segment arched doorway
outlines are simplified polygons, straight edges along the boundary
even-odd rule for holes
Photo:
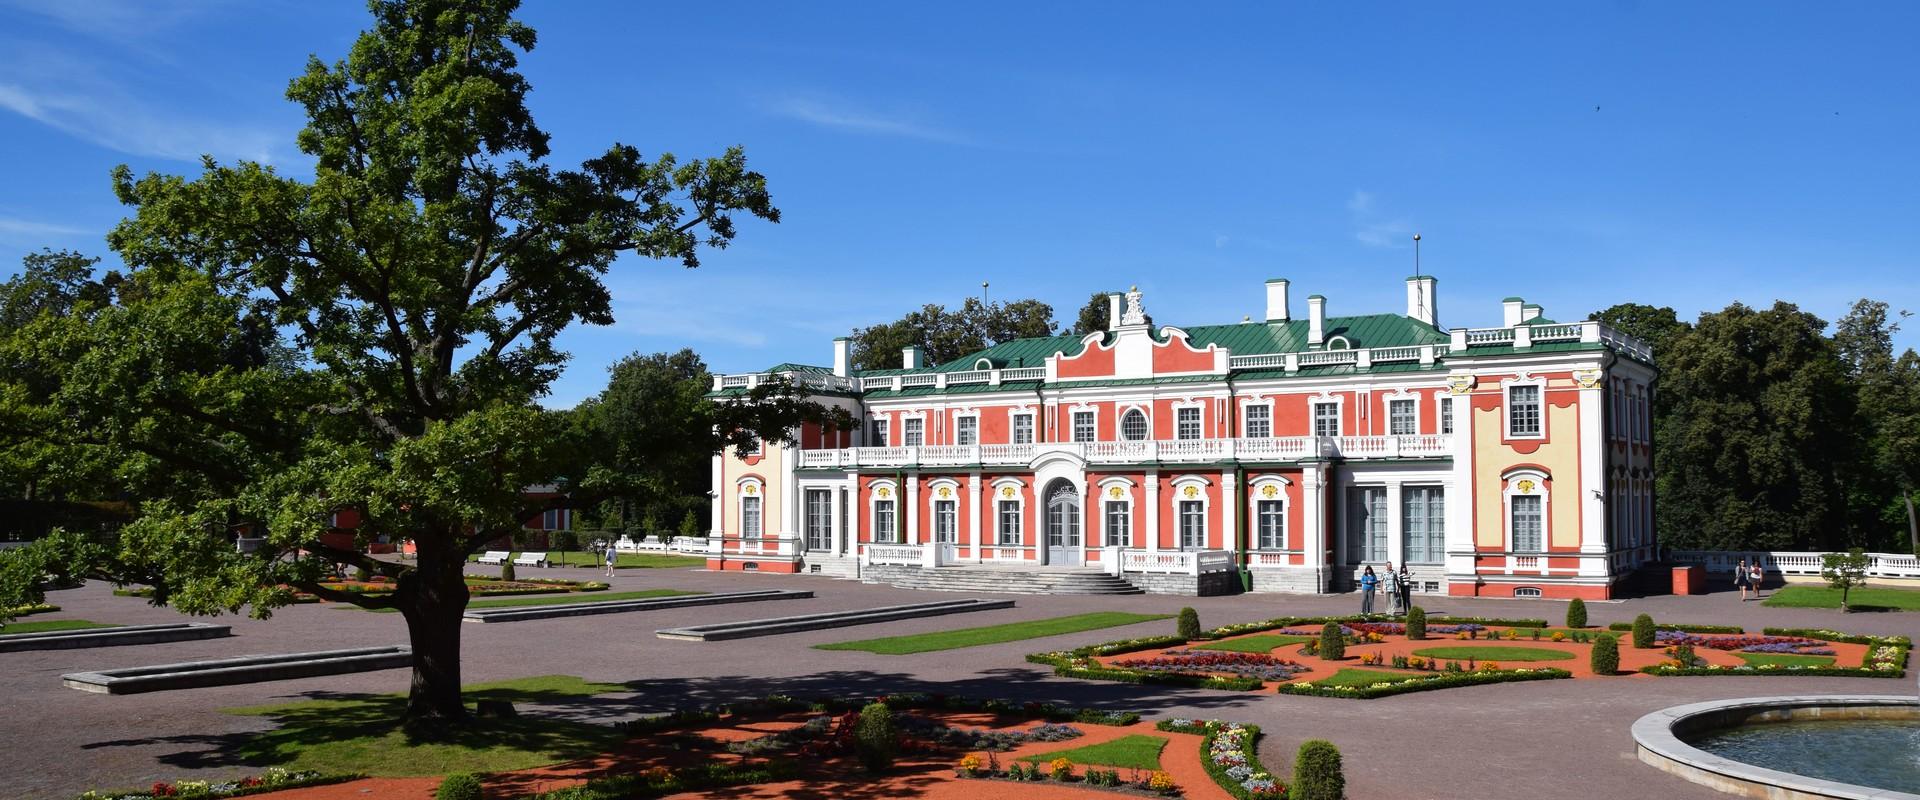
[[[1048,550],[1047,563],[1065,566],[1079,566],[1083,561],[1080,491],[1071,481],[1058,478],[1049,485],[1045,494],[1044,528]]]

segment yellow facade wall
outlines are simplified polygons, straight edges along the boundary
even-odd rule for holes
[[[770,537],[781,533],[784,527],[780,521],[785,519],[784,472],[785,460],[790,457],[789,448],[768,444],[762,446],[762,454],[756,463],[749,464],[730,449],[723,455],[720,485],[716,489],[721,494],[723,518],[715,525],[727,536],[738,536],[741,532],[739,493],[741,480],[749,476],[760,478],[762,497],[762,534]]]
[[[1475,544],[1480,547],[1506,549],[1503,488],[1501,475],[1517,465],[1530,464],[1545,468],[1551,479],[1547,504],[1550,517],[1549,546],[1572,548],[1580,545],[1579,402],[1557,407],[1577,387],[1572,380],[1555,379],[1548,382],[1545,407],[1548,441],[1530,454],[1522,453],[1503,442],[1504,420],[1502,407],[1473,410],[1475,513]],[[1474,394],[1501,395],[1496,378],[1490,391],[1484,388]],[[1489,385],[1483,377],[1481,387]]]

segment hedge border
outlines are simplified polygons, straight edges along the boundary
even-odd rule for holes
[[[1720,634],[1745,634],[1745,629],[1739,626],[1703,624],[1675,623],[1655,623],[1655,631]],[[1632,622],[1616,622],[1607,626],[1607,630],[1630,632],[1633,627]]]
[[[1428,677],[1409,675],[1412,680],[1397,681],[1386,687],[1340,687],[1316,685],[1302,687],[1299,682],[1280,684],[1276,693],[1310,696],[1362,699],[1374,699],[1408,693],[1488,684],[1572,678],[1572,672],[1556,668],[1516,668],[1499,670],[1449,673],[1444,672]]]
[[[1877,670],[1860,667],[1782,667],[1771,669],[1763,669],[1749,665],[1715,668],[1696,667],[1680,668],[1652,665],[1638,669],[1645,674],[1664,677],[1712,676],[1731,676],[1738,677],[1761,676],[1841,677],[1864,678],[1900,678],[1905,676],[1904,668],[1897,670]]]
[[[778,781],[797,777],[801,771],[797,763],[789,759],[768,760],[758,765],[710,763],[670,771],[667,782],[659,784],[650,783],[644,773],[593,779],[582,784],[532,796],[529,800],[608,800],[656,797],[672,794]]]
[[[882,702],[896,710],[930,709],[954,711],[982,711],[1006,715],[1028,715],[1056,723],[1072,722],[1122,727],[1141,721],[1139,712],[1067,707],[1048,702],[1014,702],[996,698],[984,699],[953,695],[907,692],[864,698],[837,697],[814,700],[783,694],[776,694],[738,703],[703,706],[619,723],[617,727],[630,734],[651,733],[691,724],[716,721],[725,715],[806,711],[826,713],[856,711],[873,702]]]
[[[1157,722],[1155,728],[1160,731],[1199,735],[1203,737],[1199,747],[1203,768],[1219,787],[1238,800],[1256,800],[1254,795],[1225,773],[1225,769],[1214,763],[1211,757],[1212,746],[1218,735],[1229,724],[1235,724],[1250,732],[1242,749],[1247,759],[1247,765],[1254,774],[1264,773],[1270,776],[1277,785],[1283,785],[1259,759],[1257,744],[1263,733],[1260,726],[1250,723],[1227,723],[1217,720],[1193,720],[1198,724],[1187,726],[1176,725],[1169,719]],[[1218,723],[1218,728],[1213,727],[1212,723]]]

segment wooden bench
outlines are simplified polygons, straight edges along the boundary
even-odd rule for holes
[[[546,559],[546,554],[538,552],[526,552],[513,559],[514,566],[519,567],[537,567],[544,566]]]
[[[482,556],[477,559],[477,563],[484,564],[500,565],[505,563],[511,554],[507,551],[486,551]]]

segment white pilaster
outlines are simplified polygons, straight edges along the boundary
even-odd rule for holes
[[[845,539],[844,488],[836,486],[828,488],[829,496],[829,528],[830,540],[829,553],[834,556],[838,556],[845,551],[844,545]]]
[[[980,493],[980,473],[974,472],[968,474],[966,486],[970,538],[973,546],[973,557],[976,562],[982,561],[982,529],[981,506],[979,501]]]
[[[1398,567],[1405,563],[1404,543],[1402,534],[1404,524],[1402,498],[1402,483],[1397,479],[1392,479],[1386,486],[1387,522],[1388,537],[1387,548],[1387,559]]]
[[[843,513],[847,521],[845,535],[846,555],[858,555],[860,551],[860,521],[863,516],[859,499],[859,474],[850,472],[847,477],[847,484],[845,490],[845,509]]]
[[[907,476],[907,483],[904,501],[906,506],[904,510],[906,523],[905,544],[920,544],[920,537],[919,512],[920,508],[919,489],[920,483],[918,473],[909,472]]]
[[[711,509],[709,538],[717,538],[723,536],[723,513],[726,493],[723,484],[723,462],[728,456],[724,449],[720,454],[713,456],[711,470]]]
[[[1160,550],[1160,513],[1159,484],[1157,470],[1147,470],[1145,478],[1146,486],[1146,542],[1148,551],[1156,552]]]
[[[1322,465],[1315,463],[1306,463],[1302,469],[1301,492],[1303,528],[1300,545],[1305,558],[1305,565],[1313,569],[1317,577],[1318,591],[1324,592],[1327,588],[1326,531],[1324,501],[1325,474]]]
[[[797,467],[800,461],[799,445],[783,446],[780,453],[781,458],[783,491],[780,499],[783,530],[779,533],[782,539],[794,539],[802,529],[801,520],[802,505],[800,501],[797,477]]]
[[[1603,421],[1606,404],[1604,389],[1606,382],[1603,375],[1592,387],[1579,389],[1576,410],[1580,433],[1580,451],[1578,455],[1581,464],[1579,493],[1581,528],[1580,552],[1584,554],[1603,555],[1609,550],[1606,535],[1606,501],[1612,485],[1605,463],[1609,444],[1605,438]],[[1581,561],[1580,575],[1603,576],[1610,572],[1610,558],[1588,558]]]
[[[1222,512],[1221,519],[1223,549],[1231,553],[1239,550],[1237,522],[1237,513],[1239,506],[1239,494],[1235,473],[1230,470],[1223,470],[1220,477],[1222,486]]]
[[[1476,522],[1474,511],[1477,489],[1473,473],[1475,422],[1470,394],[1447,394],[1442,401],[1453,403],[1454,437],[1452,453],[1452,478],[1446,500],[1445,569],[1449,581],[1464,581],[1470,583],[1475,580]]]

